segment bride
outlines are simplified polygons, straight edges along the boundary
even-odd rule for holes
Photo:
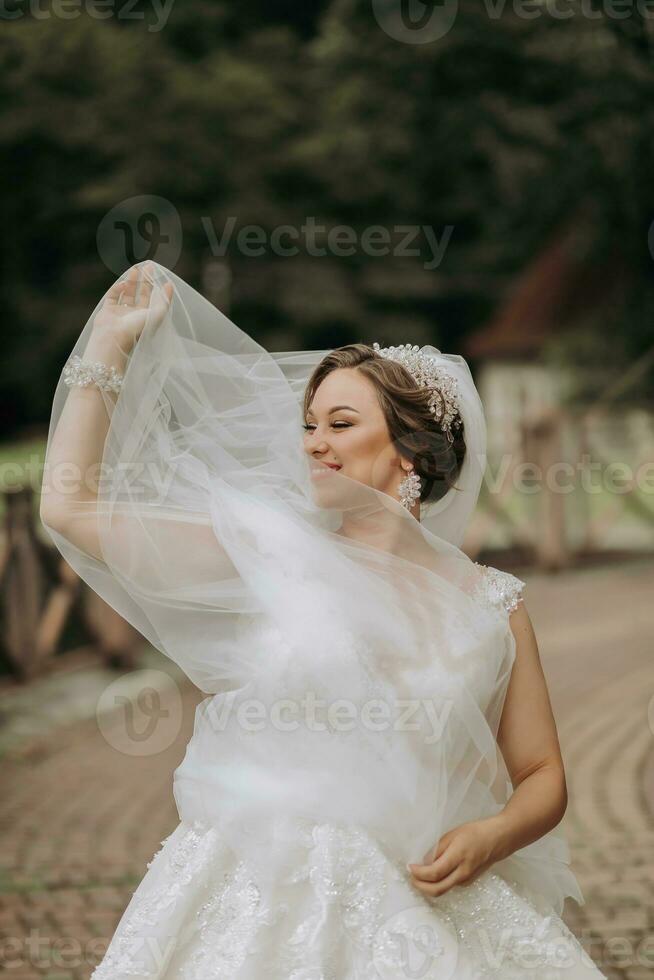
[[[565,773],[537,645],[518,577],[471,561],[459,547],[480,490],[486,459],[486,428],[481,402],[464,359],[429,346],[388,348],[360,343],[323,351],[267,352],[173,272],[151,261],[133,266],[107,291],[80,334],[55,391],[43,478],[41,518],[56,545],[77,573],[208,695],[197,707],[194,731],[172,785],[181,821],[163,842],[129,904],[92,979],[155,978],[159,980],[371,980],[375,978],[596,978],[603,977],[561,918],[565,897],[583,902],[559,825],[567,804]]]

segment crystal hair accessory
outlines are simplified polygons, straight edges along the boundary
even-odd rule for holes
[[[416,345],[408,344],[383,348],[376,342],[371,346],[379,355],[402,365],[413,377],[419,387],[426,387],[430,389],[429,408],[445,433],[449,441],[453,441],[452,427],[461,425],[459,402],[459,393],[457,379],[438,364],[434,357],[425,353]]]
[[[70,387],[76,385],[84,387],[94,384],[102,390],[119,392],[123,381],[123,376],[113,367],[100,362],[85,361],[78,355],[72,355],[64,367],[63,372],[63,379],[65,384]]]

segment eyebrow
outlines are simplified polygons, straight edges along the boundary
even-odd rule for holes
[[[360,414],[357,410],[350,406],[344,405],[339,405],[331,408],[327,414],[331,414],[339,410],[349,410]],[[307,415],[314,415],[313,411],[309,408],[307,411]]]

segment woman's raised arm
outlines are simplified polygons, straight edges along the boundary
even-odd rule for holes
[[[97,558],[101,558],[97,528],[97,516],[95,508],[99,471],[114,405],[119,393],[90,384],[71,386],[50,442],[41,492],[40,517],[45,525],[64,535],[83,551]],[[107,293],[94,321],[91,334],[82,355],[84,361],[102,363],[122,376],[129,356],[146,323],[160,324],[172,296],[172,284],[167,284],[153,297],[153,281],[147,264],[141,276],[137,265],[130,269],[126,279],[119,280]]]

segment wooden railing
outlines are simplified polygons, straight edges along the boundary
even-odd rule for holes
[[[589,562],[654,556],[654,482],[652,478],[654,435],[654,406],[647,404],[601,414],[583,406],[573,409],[551,406],[536,417],[511,420],[512,429],[505,442],[488,455],[488,473],[497,481],[491,493],[485,485],[467,537],[467,553],[482,551],[482,558],[493,565],[495,555],[488,542],[500,538],[499,551],[510,555],[509,561],[544,570],[555,571]],[[529,484],[529,472],[534,472],[533,488],[519,489]]]
[[[74,619],[101,660],[113,666],[128,667],[134,666],[137,648],[144,643],[143,637],[79,578],[53,545],[45,544],[38,533],[34,490],[26,486],[19,489],[3,492],[5,518],[0,557],[1,634],[0,643],[11,672],[23,680],[29,680],[49,667],[54,657],[67,652],[61,649],[67,625]]]

